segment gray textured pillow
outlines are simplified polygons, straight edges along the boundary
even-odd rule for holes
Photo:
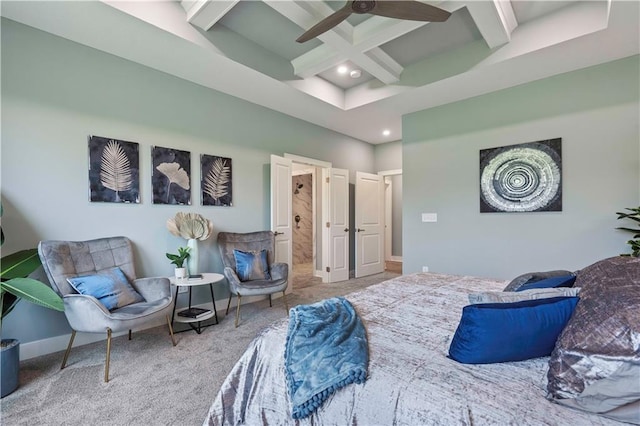
[[[573,272],[565,270],[552,270],[554,271],[538,272],[530,272],[519,276],[515,278],[505,287],[503,291],[516,291],[522,286],[526,284],[543,280],[549,278],[559,276],[564,276],[573,274]]]
[[[563,287],[557,288],[546,288],[525,290],[520,292],[492,292],[470,293],[468,297],[470,304],[493,303],[509,303],[529,300],[533,300],[558,297],[573,297],[578,295],[580,288],[572,287],[573,288]]]
[[[560,335],[549,361],[548,384],[549,398],[556,402],[630,422],[628,417],[621,417],[625,411],[618,408],[632,406],[640,401],[640,305],[640,258],[618,256],[600,261],[577,272],[575,286],[581,287],[580,300],[571,318]]]

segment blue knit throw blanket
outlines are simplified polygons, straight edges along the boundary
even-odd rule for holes
[[[299,305],[290,310],[288,331],[285,352],[285,372],[289,394],[293,405],[292,414],[294,419],[304,418],[312,414],[334,392],[340,388],[352,383],[362,383],[366,380],[368,363],[368,343],[364,325],[351,304],[345,298],[336,297],[308,305]]]

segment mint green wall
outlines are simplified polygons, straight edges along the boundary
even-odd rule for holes
[[[403,256],[405,272],[416,272],[426,265],[431,271],[508,279],[525,272],[555,269],[577,270],[599,259],[628,251],[626,233],[614,229],[622,224],[616,220],[615,211],[640,204],[639,61],[637,56],[562,75],[405,116],[403,120]],[[546,139],[562,137],[563,212],[479,214],[479,150]],[[438,223],[421,223],[422,212],[438,213]]]
[[[270,154],[290,153],[331,162],[336,168],[374,172],[374,149],[371,145],[101,52],[3,19],[1,60],[2,96],[2,139],[1,178],[4,213],[1,223],[7,239],[3,248],[4,254],[35,246],[42,239],[82,240],[115,235],[126,235],[134,242],[138,275],[171,275],[174,269],[165,258],[165,252],[174,250],[185,241],[173,236],[166,229],[165,222],[179,211],[198,212],[212,220],[215,232],[224,231],[244,232],[270,228],[269,175]],[[88,202],[88,134],[140,143],[141,204],[136,205]],[[151,149],[154,145],[191,151],[193,205],[184,207],[151,204]],[[63,315],[23,302],[3,323],[3,335],[19,338],[23,343],[70,332]],[[233,159],[233,208],[200,206],[200,154],[225,156]],[[212,237],[201,245],[201,263],[204,270],[220,271],[220,259]],[[217,298],[227,297],[225,285],[215,288]]]

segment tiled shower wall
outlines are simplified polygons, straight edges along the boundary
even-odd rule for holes
[[[310,263],[313,259],[313,253],[312,246],[313,242],[312,223],[312,174],[305,174],[291,177],[293,181],[292,190],[294,191],[292,199],[293,231],[293,264]],[[297,224],[295,218],[299,214],[300,220]]]

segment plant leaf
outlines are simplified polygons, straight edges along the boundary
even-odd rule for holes
[[[1,317],[3,318],[7,316],[14,308],[20,300],[20,299],[12,294],[3,292],[2,297],[2,306]]]
[[[181,168],[180,164],[176,162],[171,163],[161,163],[155,168],[169,179],[170,183],[175,183],[187,191],[190,187],[190,182],[189,176],[185,170]]]
[[[26,277],[37,269],[41,264],[41,262],[36,249],[27,249],[5,256],[0,260],[1,264],[0,279],[5,280],[16,278],[21,278]]]
[[[64,311],[64,306],[62,298],[57,294],[47,285],[34,279],[28,278],[15,278],[8,281],[4,281],[0,282],[0,290],[5,291],[17,297],[47,308],[59,311]]]
[[[217,201],[220,198],[228,195],[228,190],[227,186],[230,178],[230,168],[222,158],[217,158],[214,162],[206,177],[205,178],[203,191]]]
[[[103,186],[116,192],[130,190],[133,183],[129,159],[120,144],[114,140],[110,140],[105,147],[102,154],[100,179]]]

